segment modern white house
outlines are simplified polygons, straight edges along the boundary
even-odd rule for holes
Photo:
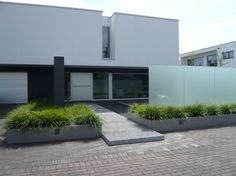
[[[148,65],[179,65],[179,43],[178,20],[120,13],[115,13],[109,17],[102,16],[102,11],[84,9],[15,3],[0,2],[0,94],[0,103],[24,103],[35,99],[44,98],[51,98],[55,95],[54,72],[54,56],[64,56],[64,86],[65,98],[74,101],[80,101],[126,99],[148,98]]]
[[[198,50],[186,53],[181,54],[180,56],[182,65],[199,66],[213,66],[232,67],[236,67],[236,54],[235,56],[236,50],[236,41],[234,41],[232,42],[226,43]]]

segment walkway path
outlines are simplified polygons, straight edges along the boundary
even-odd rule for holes
[[[102,130],[102,136],[105,142],[109,145],[129,144],[134,143],[147,142],[164,140],[164,135],[152,130],[139,125],[134,122],[130,121],[126,118],[125,117],[96,104],[90,104],[91,108],[98,113],[99,116],[103,119],[104,123]]]

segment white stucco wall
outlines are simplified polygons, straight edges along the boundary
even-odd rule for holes
[[[233,49],[234,53],[234,58],[224,60],[223,63],[223,65],[221,66],[226,67],[236,67],[236,42],[232,43],[228,43],[219,47],[219,51],[218,51],[221,55],[222,53],[223,52],[232,51]]]
[[[112,38],[111,45],[111,54],[113,61],[119,65],[127,65],[146,66],[154,64],[163,65],[179,65],[179,49],[178,20],[170,20],[158,18],[147,17],[134,15],[129,15],[116,13],[112,16],[111,25],[112,33],[111,40]]]
[[[178,27],[178,21],[165,19],[140,16],[116,13],[109,19],[106,17],[104,18],[101,11],[97,11],[78,9],[20,4],[0,2],[0,64],[40,64],[44,65],[53,64],[53,56],[65,56],[65,65],[108,66],[123,66],[146,67],[153,64],[158,65],[180,65],[178,60],[179,54]],[[111,59],[102,59],[102,25],[110,26],[110,37]]]
[[[53,64],[53,56],[65,56],[65,64],[73,65],[76,64],[92,64],[97,60],[101,60],[102,56],[102,35],[101,37],[102,29],[102,12],[64,8],[29,5],[13,4],[0,2],[0,64]]]

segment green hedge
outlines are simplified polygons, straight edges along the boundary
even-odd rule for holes
[[[235,114],[236,112],[236,104],[213,105],[196,104],[182,107],[172,106],[154,106],[146,104],[135,104],[131,106],[130,111],[130,112],[135,114],[140,117],[151,120],[175,119],[185,119],[189,117],[200,117],[216,115],[231,114]]]
[[[46,127],[50,128],[57,127],[64,127],[70,125],[87,125],[101,127],[102,123],[100,117],[95,114],[89,107],[83,104],[68,105],[62,108],[56,107],[51,104],[47,102],[41,101],[33,102],[23,105],[19,106],[7,114],[6,127],[8,129],[16,129],[25,130],[35,128],[42,128]]]

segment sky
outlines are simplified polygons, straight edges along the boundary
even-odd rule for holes
[[[180,53],[183,53],[228,42],[236,41],[236,0],[5,0],[3,1],[20,2],[53,5],[84,8],[91,9],[102,10],[104,16],[110,16],[114,12],[119,12],[152,16],[177,19],[179,20],[179,43]]]

